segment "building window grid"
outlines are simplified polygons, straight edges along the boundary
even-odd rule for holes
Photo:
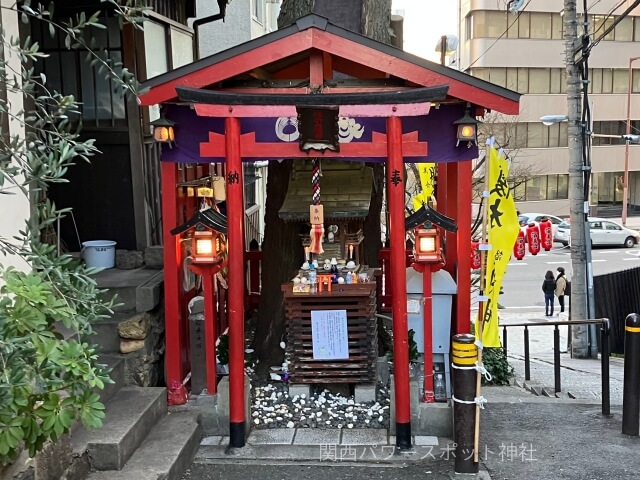
[[[474,76],[503,87],[517,91],[522,94],[566,94],[565,68],[527,68],[505,67],[493,67],[491,68],[472,68],[470,72]],[[589,94],[606,94],[611,93],[626,94],[628,90],[628,69],[589,69]],[[632,86],[632,93],[640,93],[640,69],[633,69]]]
[[[471,12],[466,19],[466,30],[467,40],[475,38],[498,38],[504,35],[506,38],[519,39],[564,40],[564,28],[562,16],[558,13],[532,12],[521,12],[516,19],[504,12],[485,10]],[[603,41],[640,41],[640,17],[626,17],[612,31],[604,37]],[[589,15],[588,19],[591,29],[591,35],[595,32],[602,32],[616,21],[617,16],[595,15]]]
[[[531,177],[525,181],[510,181],[509,184],[515,201],[536,201],[559,200],[564,200],[568,199],[568,188],[569,174],[555,174],[553,175],[541,175]]]

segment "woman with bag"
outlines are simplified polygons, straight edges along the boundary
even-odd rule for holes
[[[554,293],[556,289],[556,282],[554,278],[553,272],[549,270],[546,272],[544,280],[542,285],[542,289],[544,293],[545,301],[545,316],[549,317],[553,316],[554,304]]]
[[[555,294],[558,298],[561,313],[565,311],[564,306],[565,305],[564,300],[565,295],[567,286],[567,281],[565,275],[565,270],[562,266],[557,268],[558,275],[556,278],[556,283]]]

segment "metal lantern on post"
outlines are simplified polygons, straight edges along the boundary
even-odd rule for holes
[[[162,116],[161,117],[149,123],[153,128],[154,139],[160,143],[168,143],[171,147],[171,145],[175,140],[175,134],[174,130],[175,122],[172,121]]]
[[[456,147],[459,146],[460,142],[468,142],[469,149],[473,145],[477,145],[478,125],[481,122],[470,116],[468,108],[464,116],[453,123],[457,126],[457,140]]]

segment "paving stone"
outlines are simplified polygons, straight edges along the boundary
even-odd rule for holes
[[[327,429],[305,428],[303,429],[297,429],[293,443],[295,445],[336,445],[340,443],[341,430],[337,429]]]
[[[219,445],[221,442],[223,438],[222,436],[207,436],[202,439],[200,444],[203,445]]]
[[[438,446],[439,444],[438,437],[436,436],[424,436],[416,435],[414,441],[414,445],[419,446]]]
[[[275,429],[263,430],[256,430],[252,431],[248,439],[248,443],[252,445],[291,445],[295,433],[295,429],[284,428],[273,428]]]
[[[341,445],[387,445],[387,429],[366,429],[343,429]]]

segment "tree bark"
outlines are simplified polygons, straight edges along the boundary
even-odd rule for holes
[[[277,214],[286,196],[292,161],[287,160],[281,163],[271,161],[268,169],[262,268],[262,284],[259,313],[259,322],[256,330],[254,346],[259,359],[259,372],[264,374],[269,366],[281,364],[284,351],[278,346],[285,330],[285,323],[283,299],[280,288],[282,284],[290,281],[298,266],[303,262],[304,254],[299,236],[301,225],[297,223],[284,223]],[[381,240],[380,217],[383,200],[384,178],[384,164],[374,164],[374,188],[371,200],[371,206],[364,228],[365,243],[364,248],[365,261],[368,265],[377,266]],[[390,18],[391,0],[362,0],[361,14],[362,32],[372,38],[389,43],[390,39]],[[324,12],[340,12],[340,8],[332,9],[330,3],[338,0],[283,0],[278,21],[279,28],[283,28],[293,23],[299,18],[313,12],[317,2]],[[340,25],[344,18],[330,18],[330,21]]]

